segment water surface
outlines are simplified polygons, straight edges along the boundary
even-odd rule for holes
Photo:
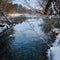
[[[46,35],[43,31],[42,28],[43,27],[39,25],[43,24],[44,24],[44,23],[43,19],[40,18],[36,19],[28,19],[25,21],[21,23],[16,24],[13,28],[14,30],[14,32],[5,39],[1,39],[4,41],[0,43],[1,44],[0,47],[0,52],[1,50],[0,55],[0,59],[5,60],[3,59],[8,60],[47,60],[47,55],[46,57],[47,53],[46,55],[47,49],[47,44],[41,39],[39,38],[42,37],[47,43],[48,40]]]

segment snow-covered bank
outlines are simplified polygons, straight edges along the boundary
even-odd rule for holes
[[[51,47],[48,51],[48,60],[60,60],[60,32],[56,37],[56,39],[54,43],[53,42],[53,47]]]
[[[8,24],[1,24],[0,22],[0,33],[9,28],[10,28]]]

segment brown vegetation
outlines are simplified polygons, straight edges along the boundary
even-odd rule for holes
[[[30,13],[32,11],[28,9],[27,9],[21,5],[9,3],[4,2],[0,2],[0,8],[3,8],[1,9],[8,13]]]

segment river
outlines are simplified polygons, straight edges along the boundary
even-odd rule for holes
[[[4,39],[3,37],[1,38],[0,39],[1,43],[0,41],[0,60],[48,60],[47,53],[48,47],[46,43],[47,41],[48,43],[48,38],[47,33],[46,35],[42,29],[43,26],[41,25],[44,25],[45,22],[44,21],[42,18],[35,19],[31,18],[32,19],[27,19],[21,23],[15,24],[13,27],[13,31],[10,31],[11,34],[8,36],[7,36],[5,34]],[[7,37],[5,38],[5,36]]]

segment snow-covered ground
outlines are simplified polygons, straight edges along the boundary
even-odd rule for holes
[[[56,39],[54,43],[53,42],[53,47],[51,47],[48,51],[48,56],[49,60],[60,60],[60,32],[56,37]],[[58,33],[59,31],[59,29],[53,29]]]
[[[0,28],[0,33],[9,28],[9,25],[7,24],[0,24],[1,25]]]

